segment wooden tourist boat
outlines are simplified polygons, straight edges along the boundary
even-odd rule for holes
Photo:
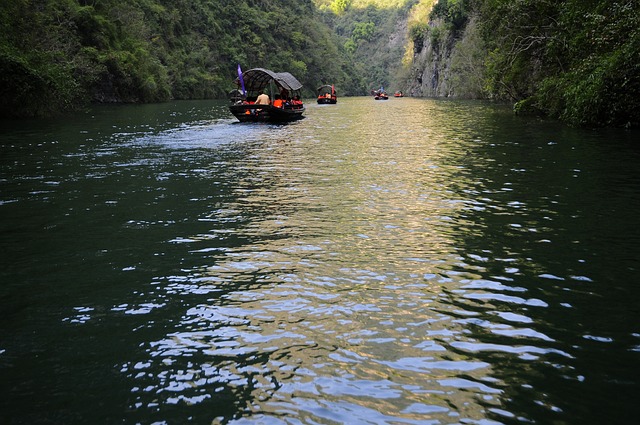
[[[382,86],[381,85],[380,89],[373,89],[371,90],[371,94],[374,98],[376,100],[386,100],[388,99],[388,95]]]
[[[388,96],[386,92],[380,91],[382,92],[376,92],[375,96],[374,94],[374,99],[377,100],[388,100]]]
[[[230,93],[231,104],[229,107],[232,114],[241,122],[258,122],[262,121],[273,122],[287,122],[304,118],[303,114],[305,109],[300,97],[300,92],[302,85],[293,75],[287,72],[275,72],[262,68],[255,68],[242,72],[238,65],[238,77],[235,82],[239,87]],[[261,104],[256,103],[261,92],[268,96],[269,102]]]
[[[317,104],[337,104],[337,96],[334,85],[323,85],[317,89]]]

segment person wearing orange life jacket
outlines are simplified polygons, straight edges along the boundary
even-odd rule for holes
[[[276,94],[272,105],[275,107],[282,108],[284,107],[284,102],[280,95],[278,94]]]
[[[298,95],[295,95],[292,101],[292,104],[294,108],[301,108],[303,104],[303,103]]]
[[[248,104],[246,105],[254,104],[256,99],[255,97],[247,97],[243,102],[243,104]],[[253,113],[254,112],[250,109],[247,109],[245,112],[246,115],[249,115]]]

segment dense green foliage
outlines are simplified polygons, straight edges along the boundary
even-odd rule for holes
[[[408,35],[418,51],[426,41],[441,51],[452,46],[451,81],[467,95],[514,101],[516,112],[544,114],[578,125],[599,126],[638,126],[640,122],[640,0],[421,0],[420,4],[432,6],[428,21],[411,22]]]
[[[262,67],[293,73],[305,86],[309,97],[320,84],[335,84],[342,95],[359,95],[381,86],[404,90],[400,82],[412,75],[411,57],[428,43],[443,51],[452,51],[450,82],[470,96],[510,100],[516,104],[516,111],[541,113],[581,125],[637,126],[640,122],[640,0],[164,0],[7,0],[0,3],[0,116],[38,116],[66,110],[91,102],[150,102],[179,99],[224,97],[231,88],[238,62],[243,68]]]
[[[319,14],[312,3],[293,0],[130,0],[126,2],[118,0],[13,0],[0,2],[0,67],[2,82],[0,116],[45,115],[89,102],[150,102],[177,99],[222,97],[231,89],[238,62],[244,68],[261,67],[294,73],[311,92],[321,83],[330,82],[342,87],[342,92],[364,93],[364,86],[341,42],[319,18]]]
[[[485,90],[487,96],[516,101],[516,111],[541,113],[579,125],[600,126],[637,126],[640,122],[640,5],[638,0],[499,0],[440,0],[432,13],[445,16],[453,27],[461,28],[473,13],[477,13],[485,49]]]
[[[402,58],[406,41],[406,30],[403,26],[412,7],[419,1],[416,0],[314,0],[324,12],[324,21],[344,42],[344,47],[349,54],[361,77],[369,89],[377,89],[381,86],[388,87],[397,84],[397,77],[402,67]],[[391,41],[394,37],[398,38],[400,44],[395,44]]]
[[[462,29],[467,23],[472,7],[471,0],[437,0],[434,4],[431,14],[432,19],[437,17],[442,19],[448,23],[451,30],[458,31]]]

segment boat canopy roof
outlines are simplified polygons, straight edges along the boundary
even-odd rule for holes
[[[303,86],[293,75],[287,72],[281,72],[277,73],[267,69],[261,68],[253,68],[242,73],[244,81],[245,89],[248,91],[257,91],[262,89],[269,85],[269,82],[273,80],[277,85],[291,91],[300,90]]]
[[[334,92],[335,94],[335,88],[332,86],[334,85],[323,85],[319,87],[316,90],[318,93],[323,92],[323,93],[328,92]]]

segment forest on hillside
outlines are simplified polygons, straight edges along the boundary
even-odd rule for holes
[[[245,69],[259,67],[291,72],[302,82],[309,97],[320,84],[334,83],[342,96],[363,95],[380,86],[403,91],[415,83],[425,64],[414,62],[426,45],[436,53],[449,52],[445,78],[452,84],[447,95],[512,101],[516,112],[542,114],[580,125],[634,127],[640,123],[640,0],[188,0],[14,0],[0,2],[0,117],[45,116],[95,102],[156,102],[174,99],[224,98],[232,87],[238,63]]]
[[[471,94],[475,97],[512,101],[516,113],[538,114],[553,117],[576,125],[637,127],[640,123],[640,0],[421,0],[432,5],[428,20],[413,21],[409,28],[411,42],[419,48],[428,42],[437,51],[448,49],[451,53],[449,76],[452,83],[451,91],[453,95]]]
[[[365,87],[359,70],[339,39],[323,21],[320,13],[311,1],[283,0],[128,0],[13,0],[0,2],[0,42],[1,116],[41,116],[91,102],[152,102],[181,99],[222,98],[231,89],[238,63],[245,69],[263,67],[279,71],[289,71],[300,79],[309,91],[321,84],[333,83],[342,88],[343,94],[364,94]]]

